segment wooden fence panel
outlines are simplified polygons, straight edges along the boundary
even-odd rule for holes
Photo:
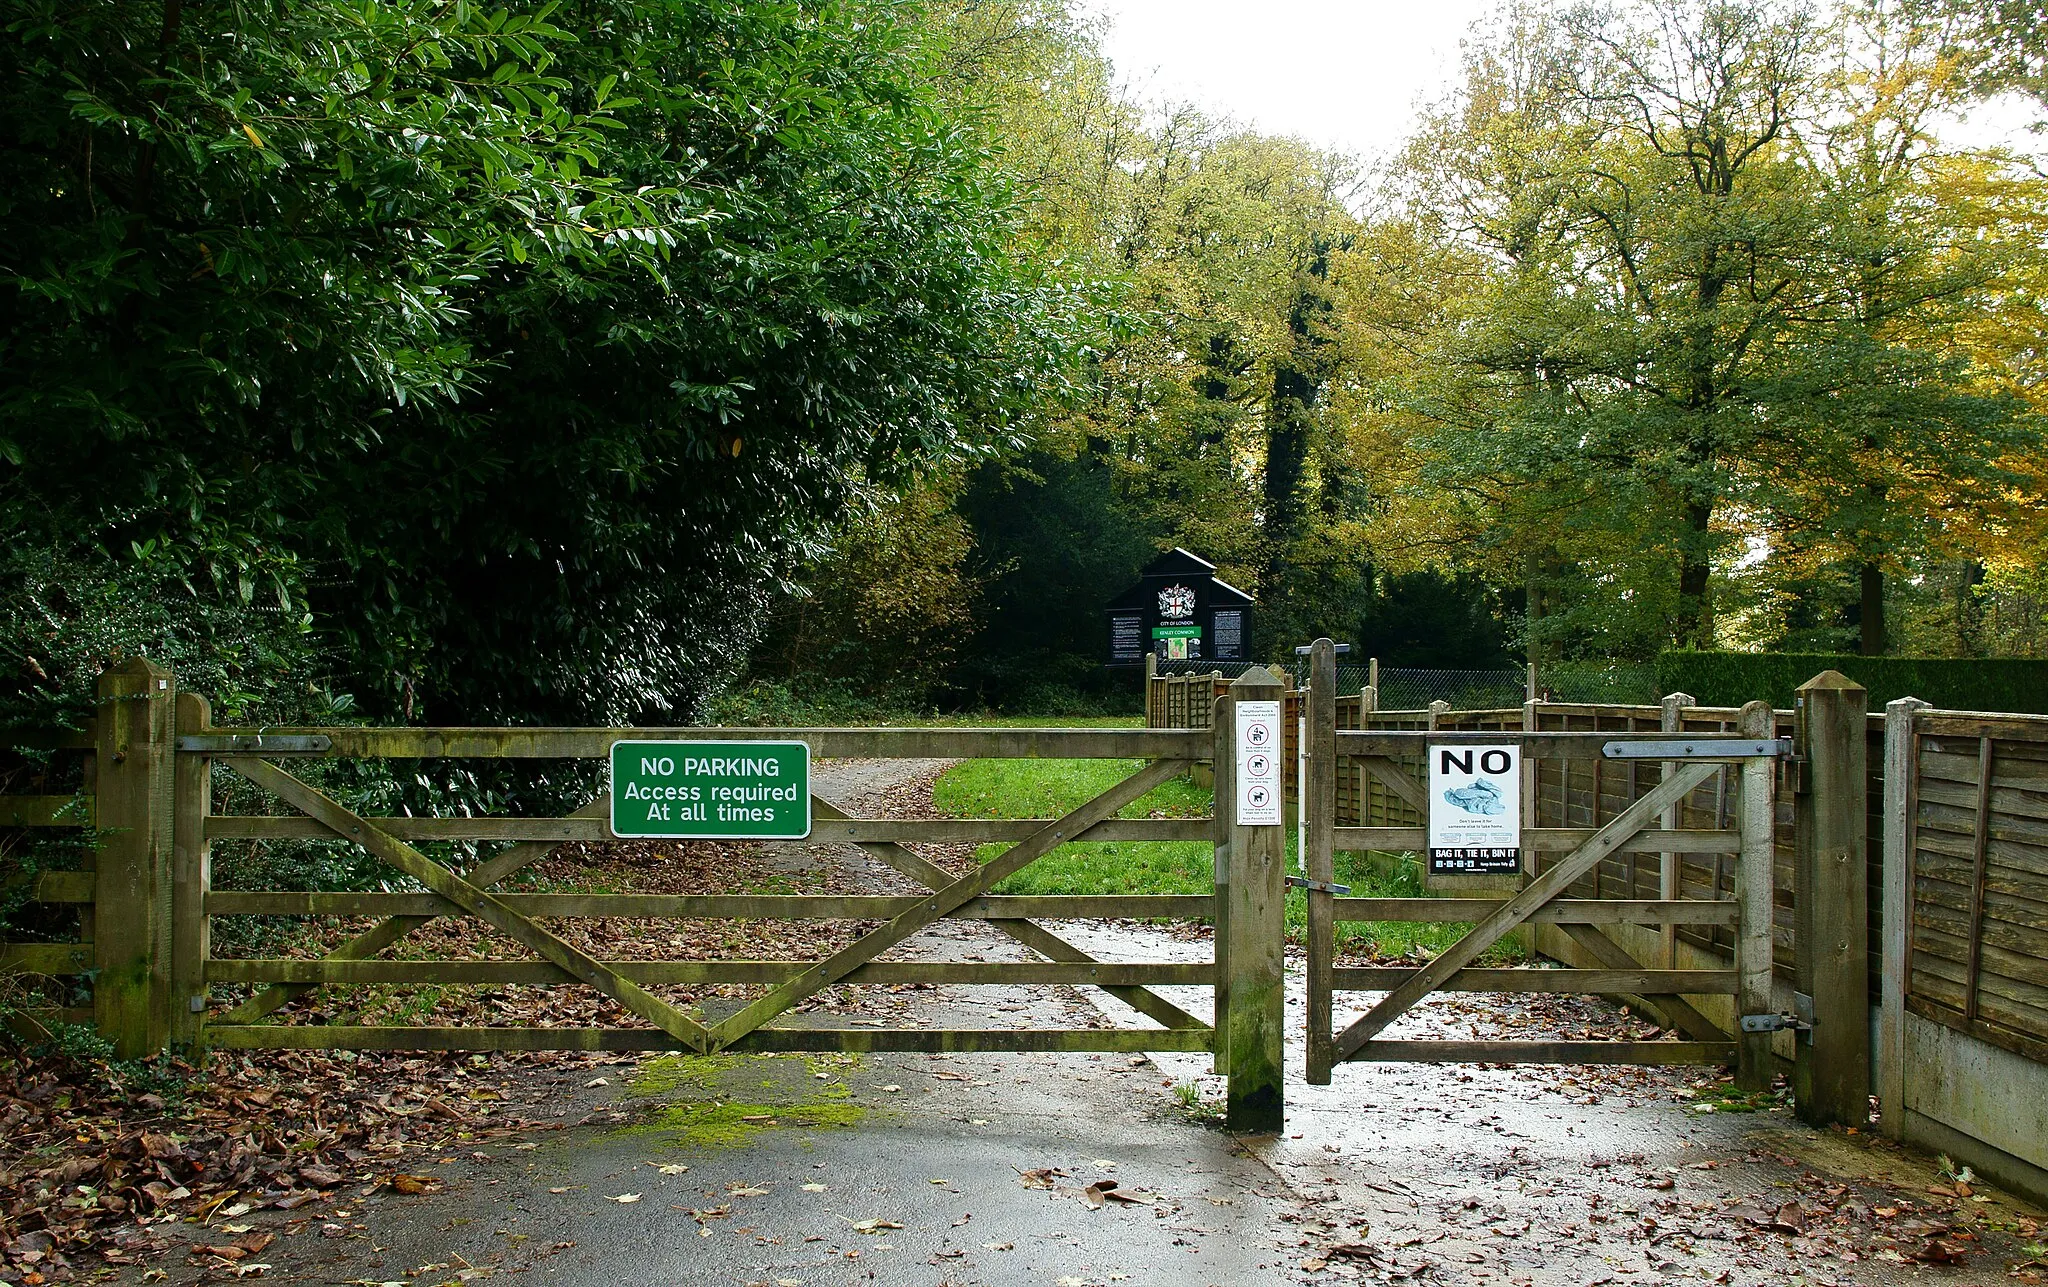
[[[1911,862],[1911,914],[1907,929],[1906,1007],[1922,1017],[2034,1059],[2048,1059],[2048,718],[1987,718],[1927,711],[1916,721],[1915,772],[1906,846]]]

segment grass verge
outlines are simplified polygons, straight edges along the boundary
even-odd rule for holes
[[[1207,894],[1213,891],[1213,847],[1205,842],[1080,842],[1063,845],[998,885],[998,893],[1041,895]],[[934,805],[945,815],[958,818],[1046,818],[1064,815],[1138,770],[1144,761],[1129,760],[974,760],[961,763],[940,776],[934,786]],[[1338,950],[1384,957],[1435,954],[1471,928],[1467,923],[1364,922],[1337,926]],[[1361,897],[1417,897],[1426,895],[1413,856],[1338,854],[1336,879]],[[1212,791],[1184,777],[1166,782],[1119,813],[1125,818],[1209,816],[1213,805]],[[1306,923],[1305,893],[1290,889],[1285,912],[1289,939],[1300,942]],[[1515,948],[1499,944],[1481,960],[1491,964],[1515,959]],[[993,843],[979,848],[977,858],[986,863],[1009,846]],[[1290,869],[1300,870],[1291,830],[1287,838]]]

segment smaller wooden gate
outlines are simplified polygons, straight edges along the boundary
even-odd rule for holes
[[[1771,708],[1760,701],[1743,708],[1739,739],[1681,738],[1655,733],[1381,730],[1337,730],[1334,652],[1326,639],[1313,648],[1306,722],[1308,775],[1303,794],[1308,923],[1307,1074],[1311,1084],[1329,1084],[1333,1065],[1347,1061],[1470,1061],[1511,1063],[1735,1064],[1745,1086],[1767,1085],[1769,1030],[1728,1032],[1685,998],[1721,994],[1737,997],[1736,1015],[1763,1015],[1770,1009],[1772,832],[1778,759],[1786,748],[1772,737]],[[1664,779],[1598,829],[1523,827],[1523,873],[1499,899],[1346,898],[1333,888],[1336,852],[1422,852],[1429,843],[1423,827],[1338,827],[1335,822],[1339,776],[1362,769],[1426,817],[1429,805],[1424,785],[1400,765],[1437,744],[1520,744],[1526,761],[1631,756],[1637,742],[1680,758],[1663,761]],[[1629,994],[1654,997],[1685,1040],[1610,1041],[1388,1039],[1380,1034],[1433,992],[1444,991]],[[1573,899],[1571,887],[1610,855],[1629,852],[1739,855],[1733,899]],[[1335,960],[1335,925],[1363,921],[1472,922],[1472,928],[1428,963],[1414,967],[1339,967]],[[1733,970],[1647,968],[1605,931],[1621,924],[1727,926],[1737,929]],[[1477,968],[1473,963],[1512,929],[1530,923],[1554,923],[1598,966],[1594,968]],[[1742,800],[1733,827],[1723,830],[1671,829],[1672,807],[1730,765],[1737,765]],[[1344,1031],[1332,1030],[1336,991],[1378,991],[1386,994]]]

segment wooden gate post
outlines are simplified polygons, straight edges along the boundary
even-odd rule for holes
[[[1910,967],[1908,952],[1913,905],[1913,822],[1916,809],[1919,767],[1919,742],[1916,715],[1930,703],[1908,696],[1886,704],[1883,780],[1883,823],[1880,1008],[1875,1066],[1882,1132],[1894,1140],[1903,1140],[1906,1115],[1907,1048],[1905,1003]]]
[[[1795,901],[1799,991],[1811,999],[1813,1029],[1797,1034],[1794,1084],[1798,1115],[1811,1124],[1839,1123],[1860,1128],[1868,1122],[1871,1048],[1868,995],[1867,868],[1867,690],[1836,671],[1825,671],[1796,690],[1796,748],[1802,757],[1796,819]]]
[[[1334,910],[1329,886],[1334,880],[1334,840],[1338,770],[1336,751],[1336,656],[1333,641],[1319,637],[1310,650],[1310,680],[1305,721],[1307,770],[1300,788],[1299,809],[1304,820],[1302,870],[1311,883],[1306,893],[1308,950],[1306,1064],[1306,1080],[1313,1085],[1330,1085],[1334,1051],[1333,1004]]]
[[[1677,692],[1665,696],[1660,703],[1660,732],[1680,735],[1683,731],[1683,710],[1698,703],[1689,693]],[[1680,855],[1672,851],[1658,854],[1659,898],[1668,902],[1680,898],[1681,880]],[[1666,924],[1661,928],[1663,969],[1677,969],[1677,925]],[[1660,823],[1664,830],[1678,830],[1682,817],[1682,806],[1676,802],[1664,810]],[[1661,780],[1669,779],[1682,767],[1678,761],[1662,761]]]
[[[1227,983],[1216,1027],[1227,1081],[1226,1127],[1237,1132],[1275,1132],[1284,1125],[1285,990],[1283,967],[1285,879],[1285,827],[1278,820],[1272,825],[1237,824],[1236,705],[1248,701],[1284,703],[1284,687],[1280,679],[1264,667],[1254,666],[1234,682],[1227,703],[1218,703],[1218,727],[1231,744],[1227,764],[1219,755],[1216,815],[1229,838],[1224,887],[1218,889],[1218,904],[1226,910],[1218,929],[1218,970]],[[1284,755],[1284,730],[1277,730],[1273,754]]]
[[[1739,908],[1735,962],[1738,972],[1737,1016],[1770,1013],[1773,963],[1774,871],[1777,760],[1755,756],[1742,762],[1740,772],[1739,849],[1735,888]],[[1771,1034],[1742,1032],[1738,1021],[1737,1085],[1746,1090],[1767,1090],[1772,1082]],[[1775,712],[1767,701],[1745,703],[1739,714],[1739,732],[1746,738],[1766,739],[1775,735]]]
[[[175,769],[173,679],[169,672],[139,657],[100,674],[97,692],[95,799],[96,854],[93,1005],[95,1025],[121,1059],[143,1058],[164,1049],[168,1035],[173,774]]]
[[[203,1046],[208,991],[204,970],[211,953],[210,924],[204,904],[210,888],[210,843],[205,833],[205,819],[211,812],[212,758],[188,753],[175,758],[170,949],[168,990],[171,1043],[190,1050]],[[203,734],[211,729],[210,703],[198,693],[176,693],[175,720],[177,734]]]

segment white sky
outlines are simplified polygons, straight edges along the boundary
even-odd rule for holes
[[[1406,137],[1419,99],[1435,97],[1455,77],[1459,42],[1469,24],[1493,8],[1493,0],[1087,0],[1089,8],[1111,21],[1103,43],[1120,76],[1145,99],[1188,100],[1269,133],[1296,135],[1313,144],[1371,157],[1387,154]]]
[[[1110,21],[1103,44],[1120,77],[1145,100],[1187,100],[1268,133],[1296,135],[1315,145],[1378,160],[1400,145],[1409,131],[1418,102],[1438,98],[1457,76],[1460,40],[1473,22],[1496,9],[1496,0],[1083,0],[1086,7]],[[1979,109],[1972,121],[1948,136],[1958,143],[2008,143],[2031,153],[2043,143],[2022,128],[2036,114],[2028,105],[1992,104]]]

